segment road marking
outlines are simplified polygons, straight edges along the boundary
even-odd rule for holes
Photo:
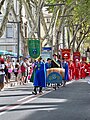
[[[44,95],[49,93],[50,92],[52,91],[46,91],[42,94],[40,94],[29,96],[26,97],[21,100],[21,99],[14,104],[13,105],[5,106],[0,109],[0,115],[2,115],[13,109],[15,109],[19,107],[24,104],[28,103]]]
[[[8,106],[2,106],[4,107],[0,107],[0,111],[1,110],[7,107]]]
[[[77,80],[71,80],[73,81],[66,82],[66,85],[70,84],[76,81]]]
[[[34,97],[34,95],[30,95],[30,96],[25,97],[21,99],[18,100],[16,100],[20,102],[26,99]]]
[[[49,90],[51,91],[44,91],[43,94],[40,94],[28,96],[21,99],[17,100],[16,104],[7,106],[4,106],[0,108],[0,115],[2,115],[13,109],[15,109],[19,107],[24,104],[28,103],[40,97],[53,91],[54,89]],[[66,85],[73,83],[75,80],[68,82],[67,83]]]

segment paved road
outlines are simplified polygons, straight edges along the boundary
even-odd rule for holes
[[[33,88],[31,84],[26,85],[24,86],[20,86],[12,88],[6,89],[5,91],[1,92],[0,93],[0,120],[90,120],[90,85],[86,82],[88,81],[86,80],[90,78],[86,79],[72,82],[73,83],[69,84],[65,87],[57,89],[56,91],[51,89],[49,90],[44,90],[44,91],[43,95],[36,95],[38,96],[31,95],[32,88]]]

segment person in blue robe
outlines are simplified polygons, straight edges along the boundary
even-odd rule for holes
[[[68,81],[69,80],[69,76],[68,71],[69,67],[68,69],[68,64],[64,58],[63,59],[62,64],[62,68],[66,69],[65,70],[65,73],[63,86],[65,86],[67,80]]]
[[[46,72],[45,63],[40,60],[42,60],[41,56],[38,60],[39,61],[35,63],[35,68],[34,81],[33,83],[34,87],[34,91],[31,93],[36,94],[37,94],[37,87],[39,87],[39,93],[43,92],[42,91],[42,88],[45,87],[46,87]]]
[[[45,64],[45,68],[47,69],[51,68],[51,58],[47,58],[47,62]]]

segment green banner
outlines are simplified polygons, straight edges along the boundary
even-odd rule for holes
[[[40,55],[40,40],[34,39],[28,39],[28,48],[30,57],[35,59],[39,57]]]

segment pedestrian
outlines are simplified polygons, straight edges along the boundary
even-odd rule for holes
[[[21,68],[22,78],[21,78],[24,85],[27,81],[28,71],[27,61],[27,57],[26,59],[25,57],[24,62],[22,62]]]
[[[18,73],[19,69],[20,66],[19,65],[19,60],[17,60],[17,61],[14,68],[15,80],[16,81],[18,81],[18,75],[19,71]]]
[[[57,55],[55,54],[53,54],[53,57],[51,61],[51,68],[60,68],[60,66],[57,61]]]
[[[81,79],[84,78],[85,79],[87,75],[88,67],[88,66],[83,60],[80,65],[80,67],[81,77],[80,75]]]
[[[87,73],[88,71],[88,76],[90,76],[90,61],[87,65],[88,66]]]
[[[41,56],[39,59],[38,57],[38,60],[35,65],[35,69],[34,82],[34,89],[32,93],[36,95],[37,93],[37,89],[39,86],[39,93],[42,93],[42,88],[45,87],[46,87],[46,76],[45,63],[44,63],[40,60],[42,60]]]
[[[47,62],[45,64],[45,68],[47,69],[51,68],[51,58],[47,58]]]
[[[75,79],[78,80],[81,78],[80,75],[80,62],[77,58],[74,64],[75,66]]]
[[[65,87],[66,81],[70,80],[69,79],[69,70],[68,63],[65,58],[62,58],[62,68],[66,69],[65,70],[65,73],[63,81],[63,87]]]
[[[0,60],[0,90],[1,92],[4,88],[4,79],[5,75],[4,68],[5,68],[4,61]]]
[[[46,70],[51,68],[51,58],[47,58],[47,63],[46,61],[45,66]],[[49,84],[51,83],[46,83],[47,86],[51,85]]]
[[[57,57],[57,63],[58,63],[60,68],[62,68],[61,60],[61,56],[59,54]]]
[[[59,64],[59,68],[62,68],[61,60],[61,56],[59,55],[57,55],[57,63]],[[61,81],[61,83],[57,83],[57,84],[58,89],[60,85],[61,87],[62,83]]]
[[[70,80],[74,79],[75,69],[75,68],[74,64],[72,60],[70,60],[69,67],[69,80]]]
[[[11,76],[11,72],[12,74],[13,69],[11,61],[11,57],[9,55],[6,61],[6,65],[8,72],[7,71],[7,76],[8,82],[10,82]]]

